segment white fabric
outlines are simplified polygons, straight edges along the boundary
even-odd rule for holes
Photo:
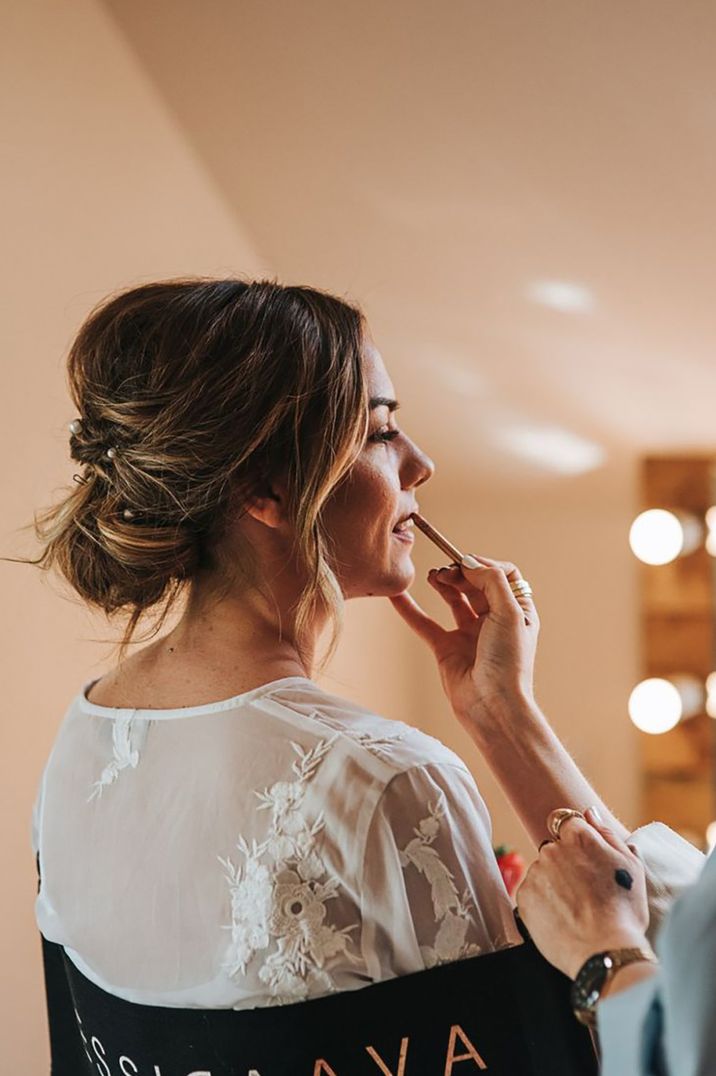
[[[522,942],[492,849],[490,817],[472,777],[462,760],[439,741],[406,724],[385,719],[300,677],[288,677],[216,704],[171,710],[111,709],[87,702],[88,682],[68,707],[43,773],[34,812],[33,847],[39,852],[42,883],[36,902],[36,921],[45,938],[62,944],[77,967],[99,986],[127,1000],[156,1005],[243,1008],[289,1002],[362,985]]]
[[[653,948],[662,923],[675,901],[686,888],[694,884],[701,875],[706,857],[693,845],[661,822],[652,822],[632,832],[628,841],[636,846],[645,868],[650,918],[647,937]]]

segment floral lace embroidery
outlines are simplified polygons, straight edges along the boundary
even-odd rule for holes
[[[372,753],[378,757],[384,758],[388,756],[387,748],[394,743],[403,740],[409,730],[408,726],[402,725],[402,731],[391,735],[379,736],[371,733],[366,730],[354,730],[349,724],[336,721],[315,710],[311,716],[316,720],[340,733],[346,735],[363,746]]]
[[[430,883],[434,914],[438,927],[433,946],[420,946],[426,968],[479,954],[482,950],[478,944],[465,942],[467,931],[473,920],[470,910],[472,902],[467,889],[460,898],[454,882],[453,875],[432,846],[440,831],[440,819],[444,813],[444,808],[439,801],[428,807],[429,814],[413,831],[416,835],[399,854],[401,865],[405,868],[412,864]]]
[[[113,758],[102,772],[98,781],[94,782],[92,792],[86,801],[89,802],[102,794],[104,787],[115,781],[120,771],[128,767],[136,768],[139,760],[139,753],[145,740],[148,724],[142,720],[139,725],[134,724],[134,713],[113,719],[112,737],[113,741]]]
[[[262,842],[249,845],[242,835],[236,844],[244,859],[243,866],[236,865],[228,858],[217,857],[224,867],[231,896],[231,932],[231,941],[223,967],[231,977],[245,973],[249,961],[275,943],[275,947],[264,959],[257,976],[267,987],[273,1003],[292,1002],[337,989],[328,969],[332,959],[340,955],[357,964],[361,959],[347,949],[352,940],[348,935],[358,924],[339,929],[326,923],[326,902],[337,895],[339,881],[329,877],[315,845],[324,827],[322,811],[310,825],[302,812],[306,788],[337,737],[333,737],[306,751],[297,743],[290,744],[298,756],[292,766],[296,781],[279,781],[256,795],[261,801],[260,810],[271,810],[270,835]]]

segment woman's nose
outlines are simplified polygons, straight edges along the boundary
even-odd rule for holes
[[[434,474],[435,468],[434,462],[429,456],[416,446],[414,446],[414,451],[411,457],[410,466],[412,476],[412,484],[417,486],[428,480]]]

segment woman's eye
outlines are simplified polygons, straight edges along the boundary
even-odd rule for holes
[[[397,429],[392,430],[388,429],[389,430],[376,432],[370,439],[374,441],[381,441],[385,442],[390,441],[397,437],[401,431]]]

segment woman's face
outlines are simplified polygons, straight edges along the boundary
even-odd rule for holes
[[[433,475],[434,463],[397,424],[395,411],[381,400],[395,401],[394,390],[380,354],[369,338],[364,349],[366,376],[372,404],[368,436],[359,456],[345,478],[326,503],[324,513],[327,530],[334,543],[335,561],[330,561],[346,598],[374,595],[386,596],[401,593],[413,582],[415,571],[411,558],[413,530],[408,530],[401,538],[393,531],[397,523],[419,507],[415,488]]]

